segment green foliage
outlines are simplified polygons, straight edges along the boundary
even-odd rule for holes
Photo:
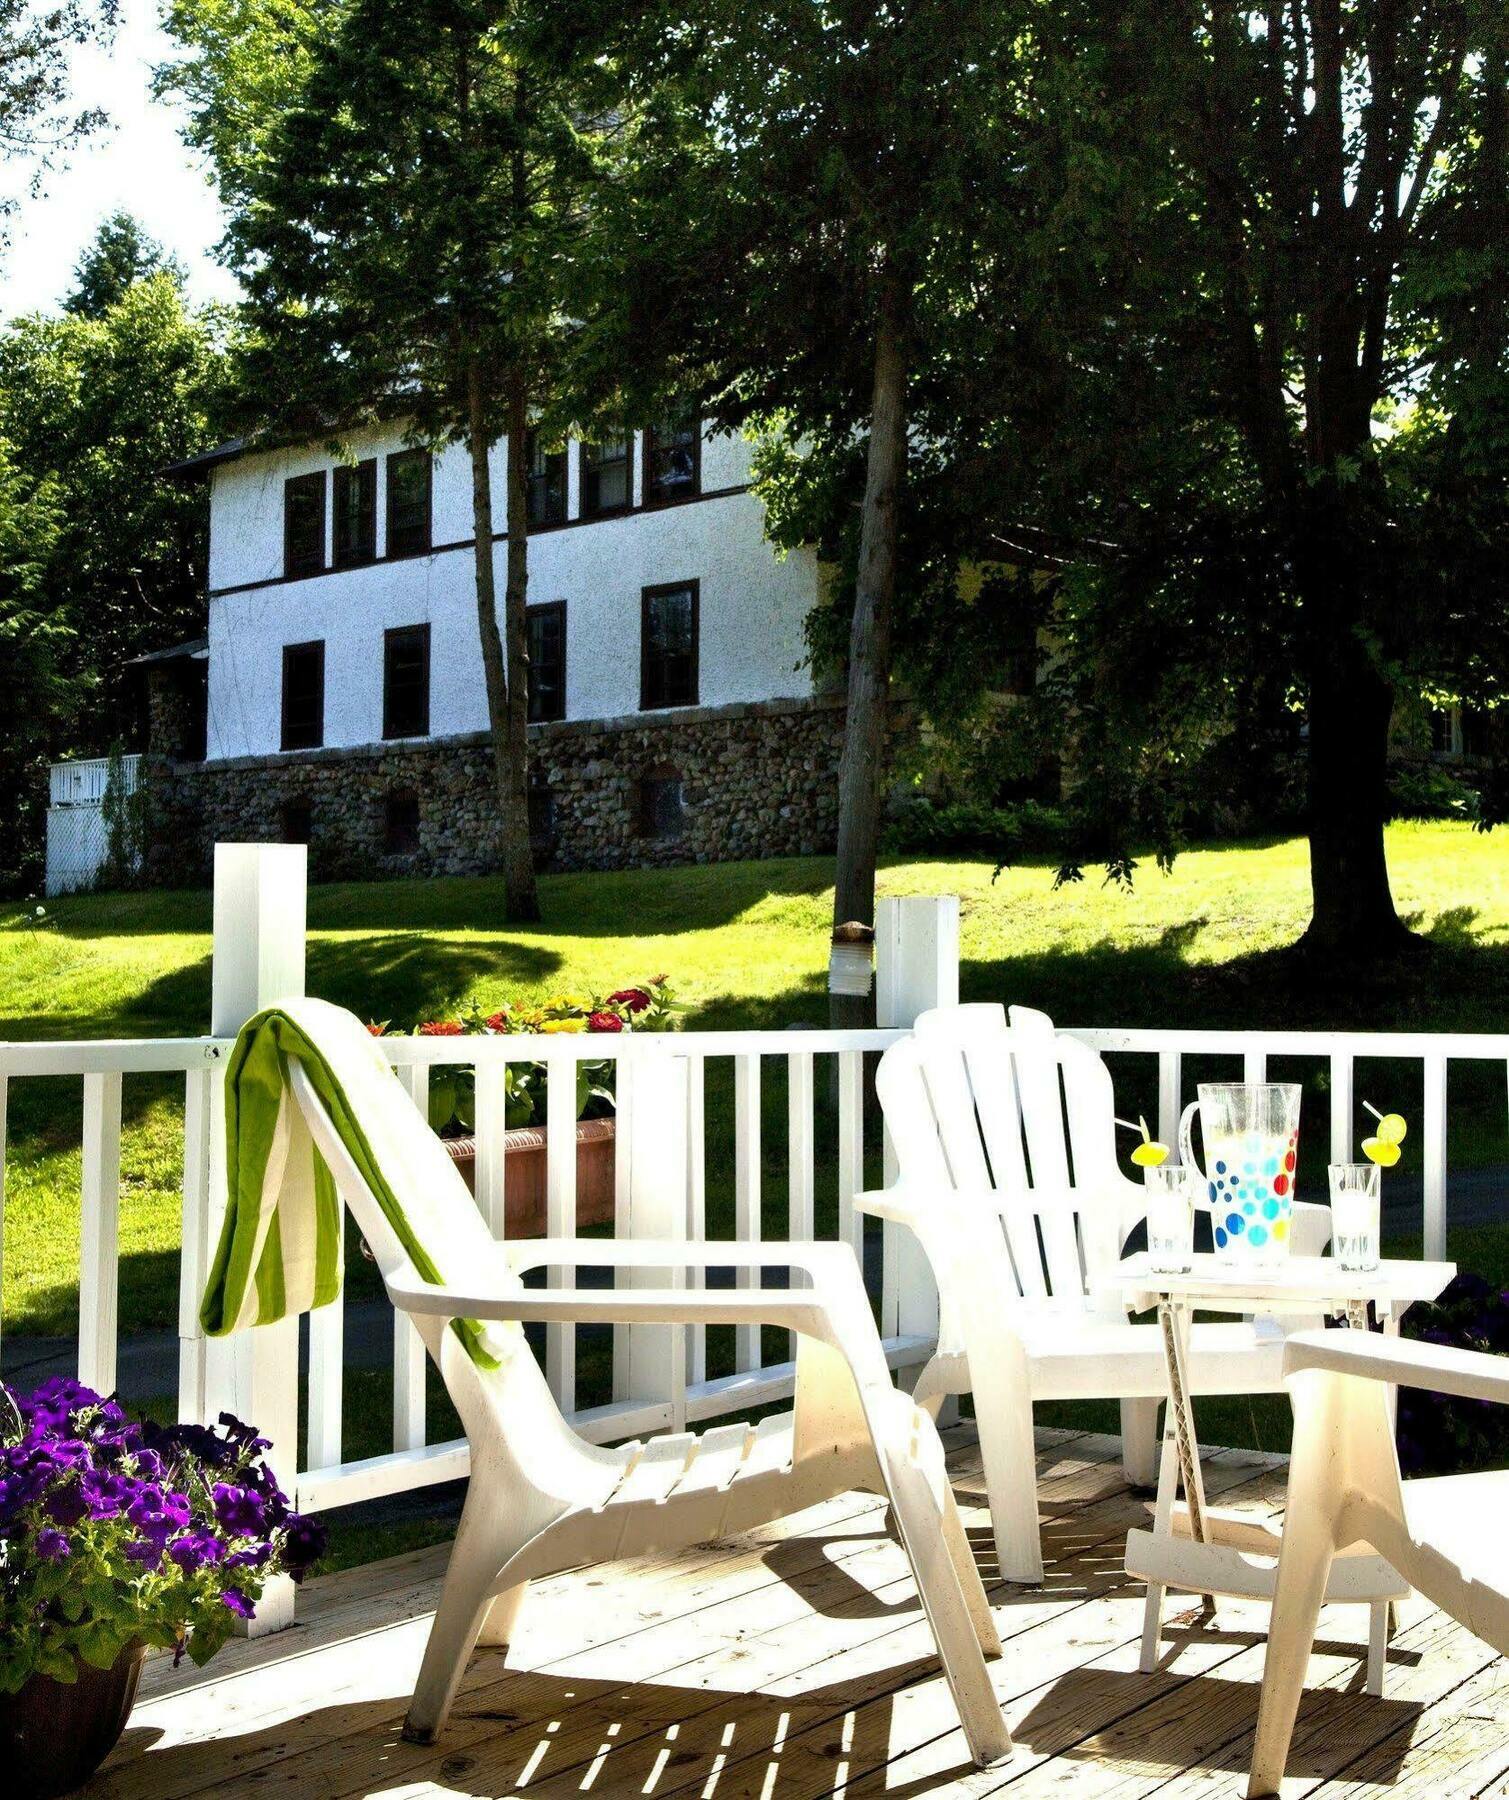
[[[118,11],[118,0],[49,0],[41,6],[33,0],[0,0],[0,160],[29,164],[31,191],[38,192],[45,174],[81,140],[104,123],[105,115],[98,108],[73,109],[70,99],[72,50],[77,46],[112,34]],[[0,231],[15,207],[15,199],[0,200]]]
[[[924,798],[906,802],[893,816],[883,836],[886,853],[937,856],[952,854],[994,856],[1007,865],[1024,854],[1063,854],[1072,842],[1070,821],[1063,809],[1028,800],[1001,807],[966,803],[936,805]]]
[[[122,749],[118,743],[111,749],[101,807],[101,814],[107,840],[106,857],[102,871],[103,885],[116,889],[134,886],[140,878],[147,846],[146,791],[139,787],[128,788]]]
[[[95,238],[82,255],[74,271],[74,287],[62,303],[65,313],[100,320],[125,299],[132,286],[159,273],[166,273],[181,287],[185,274],[181,263],[145,232],[133,215],[119,208],[102,221]]]
[[[1478,820],[1481,810],[1481,796],[1477,788],[1453,773],[1436,765],[1404,765],[1392,771],[1389,787],[1390,816],[1396,818]]]

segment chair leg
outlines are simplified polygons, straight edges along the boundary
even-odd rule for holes
[[[1295,1427],[1274,1602],[1272,1608],[1248,1793],[1249,1798],[1279,1794],[1319,1616],[1336,1547],[1338,1524],[1348,1478],[1347,1433],[1338,1405],[1340,1383],[1326,1372],[1308,1370],[1290,1382]]]
[[[982,1651],[987,1658],[1001,1657],[1003,1649],[989,1603],[952,1490],[946,1487],[943,1520],[944,1535],[952,1563]]]
[[[481,1497],[476,1487],[468,1495],[450,1558],[439,1603],[404,1726],[403,1737],[410,1742],[432,1743],[445,1725],[461,1679],[493,1603],[492,1594],[500,1572],[510,1559],[512,1547],[502,1540],[493,1521],[482,1522],[473,1500]],[[516,1612],[522,1584],[499,1595],[499,1601],[511,1601]]]
[[[994,1538],[1001,1578],[1026,1585],[1041,1586],[1045,1577],[1041,1548],[1037,1498],[1035,1448],[1031,1400],[1024,1394],[1015,1394],[1006,1407],[983,1412],[977,1399],[979,1439]]]
[[[978,1629],[947,1544],[946,1509],[935,1497],[926,1476],[905,1451],[893,1451],[889,1444],[876,1443],[882,1474],[948,1683],[973,1760],[982,1768],[1004,1761],[1012,1753],[1012,1741],[982,1658]]]
[[[1385,1681],[1392,1601],[1374,1601],[1370,1606],[1369,1643],[1366,1683],[1366,1691],[1372,1696],[1383,1697]]]
[[[1120,1400],[1120,1417],[1123,1453],[1123,1470],[1129,1485],[1140,1488],[1152,1488],[1157,1481],[1159,1442],[1157,1425],[1160,1402],[1157,1398],[1137,1398]]]

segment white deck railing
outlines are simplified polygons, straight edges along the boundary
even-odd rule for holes
[[[108,784],[111,759],[107,757],[66,761],[49,765],[49,804],[54,807],[75,806],[99,807],[103,802]],[[138,753],[121,756],[121,776],[124,793],[134,792],[138,784],[141,757]]]
[[[546,1203],[549,1236],[576,1237],[575,1063],[618,1061],[614,1232],[664,1238],[708,1235],[707,1196],[713,1185],[732,1196],[731,1217],[714,1218],[712,1236],[813,1238],[824,1219],[874,1275],[880,1328],[894,1367],[922,1360],[935,1330],[936,1297],[917,1249],[904,1234],[879,1229],[854,1211],[852,1196],[864,1186],[866,1143],[878,1149],[879,1120],[866,1116],[863,1058],[902,1035],[896,1024],[872,1032],[781,1031],[479,1038],[385,1038],[382,1046],[421,1107],[434,1070],[462,1065],[476,1070],[477,1203],[500,1235],[506,1213],[505,1074],[508,1063],[542,1061],[562,1077],[548,1082]],[[299,1504],[315,1510],[428,1485],[466,1473],[464,1442],[429,1442],[424,1356],[414,1330],[401,1321],[392,1346],[392,1449],[349,1459],[343,1429],[345,1322],[342,1302],[310,1316],[307,1373],[301,1378],[297,1334],[277,1327],[210,1343],[199,1334],[198,1307],[222,1210],[220,1094],[229,1036],[0,1045],[0,1258],[3,1254],[6,1101],[12,1082],[71,1076],[82,1081],[78,1373],[103,1391],[117,1383],[123,1077],[140,1074],[183,1076],[183,1224],[179,1279],[178,1415],[195,1420],[235,1405],[269,1432],[287,1470],[301,1412],[307,1444],[295,1482]],[[1449,1063],[1509,1061],[1509,1035],[1121,1030],[1091,1026],[1075,1033],[1108,1056],[1123,1087],[1136,1073],[1123,1058],[1156,1058],[1159,1134],[1172,1143],[1192,1069],[1229,1058],[1245,1079],[1262,1079],[1274,1058],[1310,1059],[1329,1070],[1331,1158],[1349,1160],[1355,1140],[1358,1065],[1376,1058],[1417,1062],[1423,1084],[1423,1113],[1410,1123],[1423,1149],[1424,1251],[1443,1254],[1447,1216]],[[547,1329],[542,1358],[554,1393],[585,1435],[601,1441],[702,1421],[785,1398],[793,1386],[790,1360],[767,1361],[758,1328],[737,1328],[730,1369],[710,1374],[705,1327],[615,1327],[609,1399],[579,1406],[575,1328]],[[215,1014],[223,1024],[250,1011],[247,981],[302,985],[302,887],[296,896],[261,891],[216,904]],[[956,992],[956,902],[892,902],[880,952],[881,1017],[901,1022]],[[775,1156],[784,1192],[766,1193],[762,1098],[773,1089],[786,1098]],[[637,1050],[675,1070],[674,1118],[666,1111],[664,1079],[636,1099]],[[711,1073],[731,1096],[726,1132],[711,1132],[703,1103]],[[659,1145],[653,1181],[636,1175],[636,1134]],[[670,1129],[684,1177],[668,1181],[662,1134]],[[269,944],[288,952],[269,974]]]

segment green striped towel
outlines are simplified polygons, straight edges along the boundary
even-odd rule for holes
[[[219,1336],[328,1304],[340,1293],[343,1274],[343,1210],[332,1177],[317,1153],[284,1075],[290,1058],[300,1063],[420,1278],[435,1283],[476,1275],[477,1235],[486,1230],[454,1165],[398,1080],[371,1034],[351,1013],[320,1000],[300,997],[278,1003],[251,1018],[239,1033],[225,1076],[227,1211],[199,1313],[206,1334]],[[459,1319],[454,1326],[475,1362],[497,1367],[507,1334]]]

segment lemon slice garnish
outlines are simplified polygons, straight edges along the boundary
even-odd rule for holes
[[[1136,1145],[1130,1153],[1130,1160],[1139,1167],[1154,1167],[1162,1165],[1169,1156],[1169,1147],[1152,1139]]]
[[[1401,1152],[1397,1142],[1380,1136],[1364,1139],[1361,1146],[1363,1155],[1369,1160],[1381,1167],[1390,1167],[1397,1163],[1400,1158]]]
[[[1376,1134],[1383,1142],[1398,1145],[1403,1141],[1407,1134],[1407,1123],[1402,1115],[1395,1113],[1388,1113],[1379,1121]]]

